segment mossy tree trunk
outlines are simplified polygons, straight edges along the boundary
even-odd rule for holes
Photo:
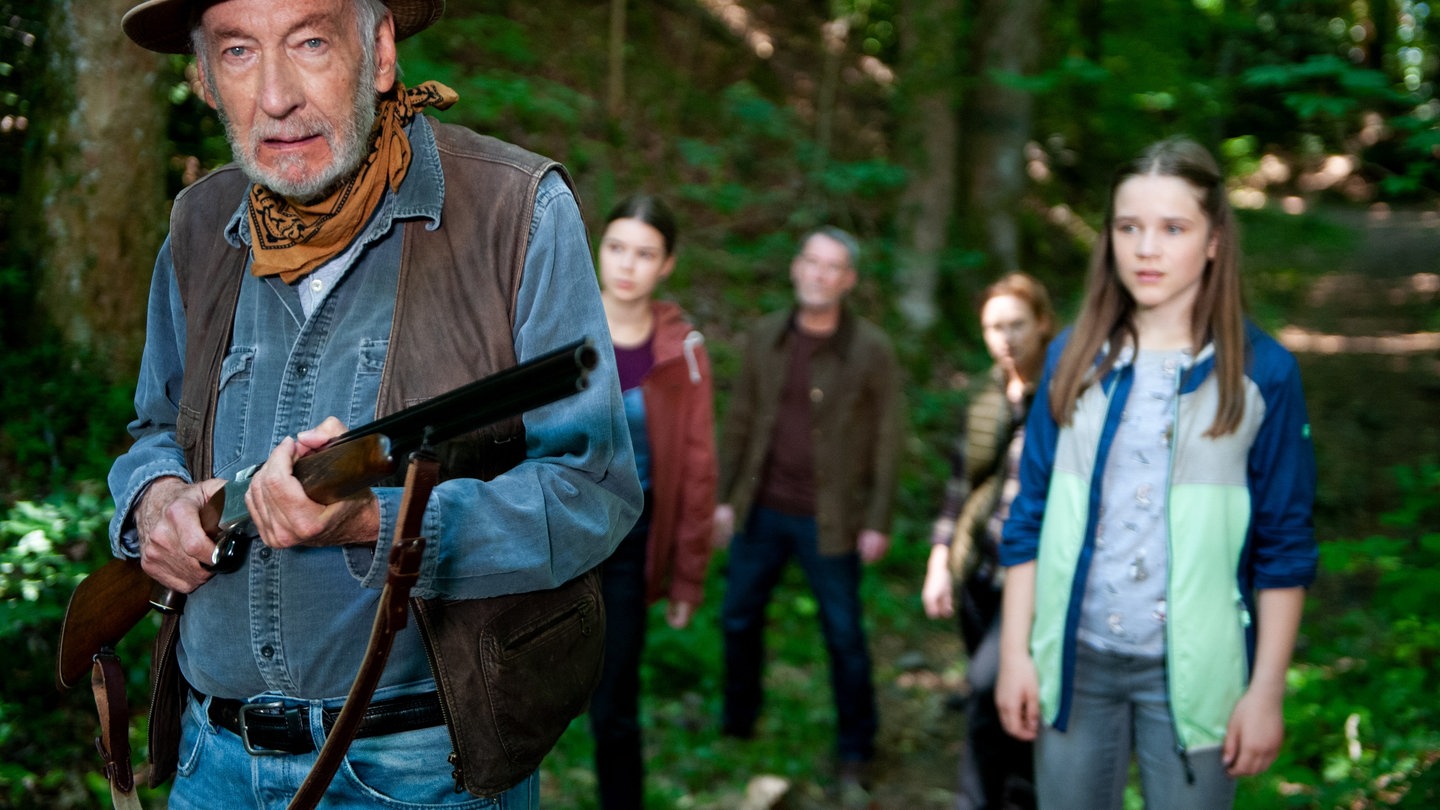
[[[42,34],[45,72],[37,98],[15,219],[17,246],[37,275],[38,307],[77,353],[93,355],[117,382],[134,378],[143,341],[146,296],[155,254],[165,234],[168,207],[165,184],[167,106],[159,86],[163,58],[136,47],[124,35],[118,22],[134,0],[57,0],[50,5]]]

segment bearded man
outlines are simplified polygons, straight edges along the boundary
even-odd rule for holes
[[[559,165],[512,145],[422,116],[424,106],[448,107],[457,96],[436,82],[405,89],[397,79],[396,42],[436,22],[444,0],[148,0],[124,15],[123,30],[138,45],[162,53],[194,53],[205,99],[223,121],[236,163],[214,171],[179,194],[153,276],[131,448],[115,462],[109,480],[117,507],[110,534],[116,555],[139,558],[152,579],[188,597],[183,613],[162,627],[151,721],[152,783],[176,773],[171,808],[281,807],[304,779],[362,662],[401,505],[401,487],[379,485],[333,505],[312,501],[293,474],[294,461],[351,428],[587,336],[610,358],[609,339],[582,220],[568,177]],[[537,807],[537,762],[567,722],[581,709],[599,660],[570,671],[525,671],[532,645],[554,643],[554,627],[586,637],[603,633],[590,571],[608,556],[638,516],[641,498],[615,372],[603,367],[583,392],[457,441],[424,512],[425,553],[413,593],[459,621],[459,635],[447,636],[441,619],[408,623],[396,638],[374,698],[325,801],[327,806]],[[226,480],[257,464],[245,500],[256,530],[238,572],[212,575],[213,542],[201,527],[200,510]],[[515,634],[483,640],[463,608],[498,604]],[[566,593],[555,625],[545,602]]]

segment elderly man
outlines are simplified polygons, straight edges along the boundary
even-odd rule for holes
[[[123,28],[136,44],[163,53],[194,52],[205,98],[225,124],[236,164],[214,171],[179,195],[153,277],[131,449],[117,460],[109,478],[117,509],[110,533],[116,555],[137,557],[154,580],[189,596],[183,614],[163,628],[151,736],[152,782],[178,770],[171,807],[282,807],[308,771],[362,660],[401,503],[401,488],[380,485],[334,505],[313,502],[292,473],[292,462],[344,430],[587,336],[609,357],[609,339],[579,209],[563,168],[520,148],[423,117],[424,105],[449,106],[455,94],[434,82],[407,89],[397,81],[396,42],[436,22],[444,0],[149,0],[126,13]],[[592,569],[608,556],[638,516],[641,498],[615,373],[603,368],[584,392],[446,446],[440,483],[424,508],[425,554],[413,595],[443,608],[400,631],[344,767],[325,798],[335,806],[481,807],[527,808],[539,805],[534,764],[582,706],[598,669],[598,655],[576,657],[573,671],[526,671],[527,655],[538,645],[573,642],[589,654],[603,629]],[[202,529],[199,509],[227,478],[262,462],[245,499],[257,531],[239,572],[214,575],[206,567],[215,546]],[[512,635],[481,638],[473,613],[502,602]]]
[[[742,738],[752,737],[762,698],[765,611],[785,564],[796,558],[815,596],[831,666],[831,681],[838,718],[839,775],[843,787],[867,786],[877,724],[872,675],[859,598],[860,564],[876,561],[888,551],[903,410],[897,364],[889,340],[879,328],[849,312],[843,301],[857,281],[858,244],[848,232],[824,227],[807,235],[790,267],[797,305],[764,317],[748,334],[741,373],[728,406],[720,449],[720,504],[716,512],[716,543],[726,542],[737,523],[744,527],[731,546],[723,608],[726,672],[723,732]]]

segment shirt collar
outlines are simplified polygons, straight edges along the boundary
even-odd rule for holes
[[[393,194],[387,194],[377,212],[366,225],[362,236],[367,243],[389,232],[396,220],[430,219],[426,229],[435,230],[440,227],[445,188],[438,149],[433,130],[427,118],[423,115],[417,117],[406,129],[412,149],[411,163],[399,190]],[[249,197],[246,193],[227,223],[224,232],[225,239],[233,248],[249,248],[250,234],[245,220]]]
[[[835,331],[828,335],[817,338],[819,349],[836,352],[842,358],[848,355],[855,329],[849,307],[842,303],[839,320]],[[791,309],[785,328],[777,337],[776,343],[777,347],[783,344],[791,334],[800,334],[798,323],[799,309],[797,305]]]

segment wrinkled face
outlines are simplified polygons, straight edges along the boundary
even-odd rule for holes
[[[1187,321],[1198,295],[1208,262],[1216,256],[1217,240],[1208,216],[1201,207],[1200,191],[1185,180],[1174,176],[1140,175],[1125,180],[1116,188],[1111,238],[1116,271],[1122,285],[1130,292],[1140,312],[1164,312]]]
[[[354,171],[367,153],[377,94],[393,87],[395,58],[392,20],[386,16],[374,35],[374,48],[368,53],[363,45],[352,0],[288,0],[284,4],[265,0],[228,0],[206,8],[200,21],[204,45],[199,63],[207,102],[219,112],[237,161],[252,180],[286,197],[302,201],[321,197]]]
[[[667,252],[663,235],[656,228],[641,220],[633,218],[621,218],[611,221],[607,226],[599,246],[600,277],[604,295],[616,301],[630,302],[648,299],[659,282],[670,274],[674,266],[674,257]]]
[[[1023,370],[1031,368],[1038,363],[1042,349],[1042,325],[1029,305],[1023,300],[1013,295],[998,295],[986,300],[981,312],[981,327],[987,350],[996,363],[1009,370],[1018,369]]]
[[[791,276],[795,289],[797,301],[803,310],[826,311],[838,308],[846,293],[855,285],[857,278],[848,249],[840,242],[821,233],[810,237],[792,263]]]

